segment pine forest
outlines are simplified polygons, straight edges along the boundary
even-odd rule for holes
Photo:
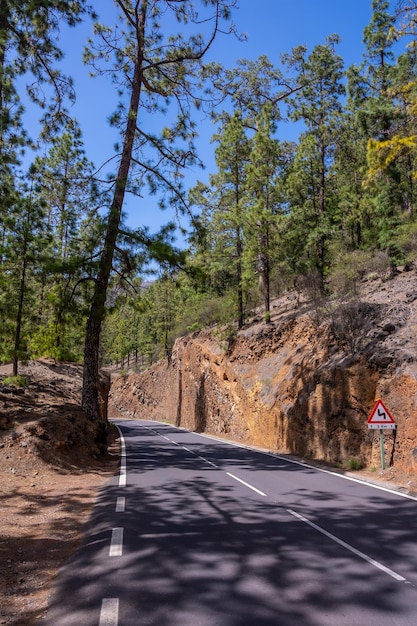
[[[0,11],[0,362],[13,364],[13,375],[19,376],[19,363],[42,357],[84,363],[83,408],[91,420],[98,422],[97,376],[100,367],[136,353],[144,367],[169,354],[176,337],[216,324],[219,333],[234,334],[257,309],[268,324],[272,299],[288,290],[307,293],[314,303],[318,324],[333,299],[352,300],[364,271],[382,275],[411,263],[417,255],[417,94],[416,1],[370,0],[372,19],[364,28],[362,63],[347,68],[338,51],[339,35],[332,34],[309,50],[303,45],[281,53],[277,68],[267,56],[237,60],[234,68],[206,60],[219,39],[240,37],[234,14],[236,0],[175,1],[163,0],[114,0],[117,21],[109,26],[100,22],[100,2],[91,7],[83,0],[2,0]],[[89,19],[94,34],[77,53],[96,76],[108,75],[119,103],[108,121],[120,136],[112,157],[113,175],[103,177],[100,163],[91,163],[83,143],[83,129],[70,112],[77,88],[73,78],[61,71],[60,27],[75,29]],[[127,195],[135,197],[139,212],[144,194],[155,196],[168,218],[158,232],[127,226],[124,208]],[[198,151],[196,112],[204,111],[212,124],[213,171],[190,188],[186,183],[186,169],[205,164]],[[279,125],[284,120],[300,129],[296,142],[280,138]],[[37,118],[37,136],[25,124],[27,109]],[[178,245],[173,233],[180,222],[184,244]],[[147,124],[151,117],[161,121],[156,126]]]

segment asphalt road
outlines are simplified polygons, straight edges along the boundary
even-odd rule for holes
[[[86,532],[85,543],[59,574],[48,615],[40,624],[50,626],[328,626],[417,626],[417,500],[277,456],[260,453],[161,423],[120,420],[117,424],[124,436],[125,446],[120,472],[102,489]]]

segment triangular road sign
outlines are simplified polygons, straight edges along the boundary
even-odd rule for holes
[[[380,399],[376,403],[369,416],[368,421],[368,428],[395,428],[395,422],[388,410]]]

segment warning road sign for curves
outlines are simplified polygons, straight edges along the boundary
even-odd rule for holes
[[[388,410],[380,399],[376,403],[369,416],[368,421],[368,429],[396,429],[396,424],[394,420]]]

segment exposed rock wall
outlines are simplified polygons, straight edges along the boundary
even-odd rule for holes
[[[405,472],[413,472],[417,462],[417,369],[414,363],[402,363],[399,357],[393,366],[393,357],[375,349],[348,356],[336,346],[327,325],[317,331],[309,315],[280,317],[272,324],[254,324],[239,333],[234,343],[226,348],[208,331],[177,340],[169,360],[163,360],[144,373],[115,377],[110,396],[110,406],[127,416],[168,422],[193,430],[210,433],[261,447],[334,463],[346,464],[348,459],[356,458],[369,467],[380,465],[378,431],[368,431],[367,418],[376,400],[381,397],[398,424],[398,434],[386,430],[385,439],[387,462],[392,461]],[[386,361],[383,368],[374,365],[378,358]]]

